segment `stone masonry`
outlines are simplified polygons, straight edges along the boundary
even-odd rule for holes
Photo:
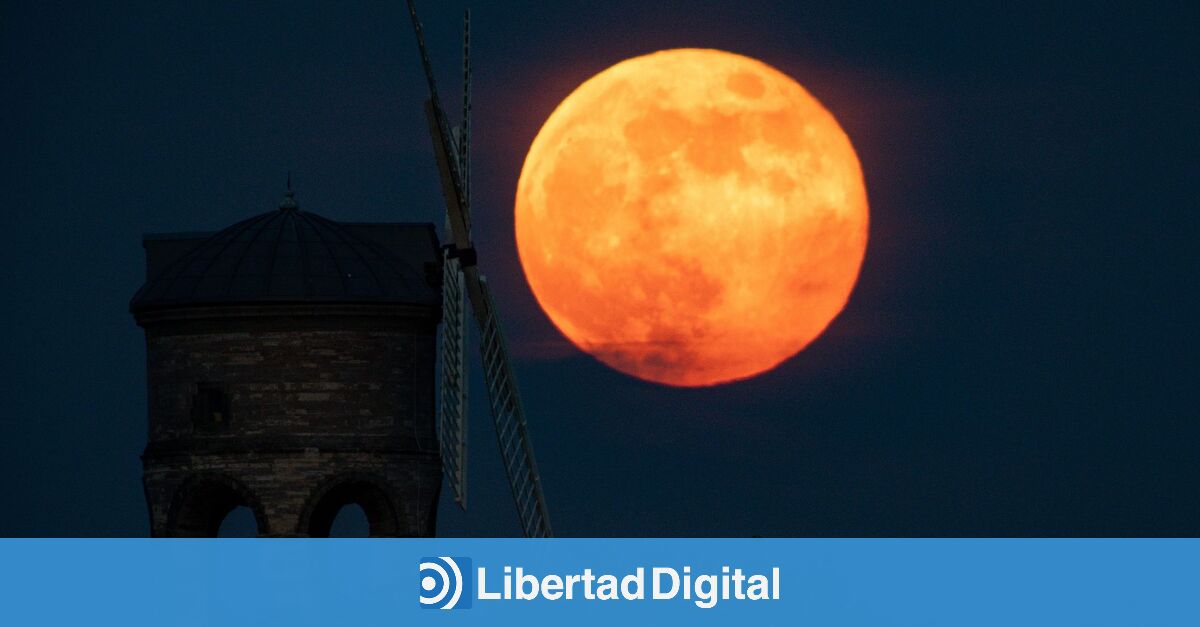
[[[373,535],[432,536],[441,474],[433,416],[436,317],[412,307],[274,306],[187,309],[142,318],[146,331],[150,434],[144,458],[146,491],[154,536],[215,535],[216,527],[234,506],[245,505],[254,511],[261,535],[282,536],[327,535],[332,517],[344,503],[357,503],[365,510]],[[198,385],[221,386],[229,406],[224,425],[210,432],[196,432],[192,411]]]

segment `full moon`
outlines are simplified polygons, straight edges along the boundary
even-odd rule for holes
[[[515,232],[520,259],[533,293],[552,322],[575,345],[614,369],[642,379],[674,386],[708,386],[751,377],[771,369],[811,344],[843,309],[856,282],[868,239],[868,203],[860,164],[849,139],[830,112],[793,79],[763,62],[733,53],[706,49],[673,49],[625,60],[586,80],[555,109],[534,139],[521,171],[515,202]]]

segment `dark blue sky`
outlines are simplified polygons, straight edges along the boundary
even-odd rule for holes
[[[1200,92],[1195,66],[1200,19],[1193,3],[987,3],[660,2],[486,2],[474,6],[476,235],[481,258],[507,325],[556,531],[561,535],[1200,534],[1200,422],[1197,418],[1197,196]],[[0,535],[141,535],[148,532],[138,458],[145,441],[144,346],[126,305],[143,278],[142,232],[216,229],[276,206],[290,169],[301,206],[336,220],[441,222],[440,194],[421,105],[426,92],[403,3],[148,3],[123,7],[0,3],[2,254],[0,326]],[[870,241],[860,281],[846,310],[814,345],[770,374],[714,389],[671,389],[626,378],[574,350],[541,314],[519,270],[512,233],[512,197],[525,149],[554,105],[586,78],[625,57],[680,46],[723,48],[762,59],[798,79],[840,119],[862,159],[872,209]],[[444,534],[510,535],[517,529],[478,379],[474,384],[470,513],[461,515],[445,498],[439,524]],[[456,97],[461,2],[421,5],[444,89]]]

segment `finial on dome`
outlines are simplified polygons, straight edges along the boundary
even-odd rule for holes
[[[289,170],[287,177],[287,189],[284,198],[279,205],[279,209],[284,211],[289,210],[294,210],[298,209],[298,204],[296,203],[292,189],[291,180],[291,174]]]

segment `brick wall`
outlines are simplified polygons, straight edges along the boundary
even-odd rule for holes
[[[441,476],[435,429],[436,313],[426,308],[333,305],[198,308],[138,316],[146,331],[147,351],[149,438],[144,458],[144,480],[154,535],[204,535],[234,505],[251,505],[259,519],[260,534],[307,535],[330,500],[359,503],[368,514],[374,535],[432,535]],[[199,384],[222,389],[227,403],[219,428],[196,428],[193,424],[193,405]]]

